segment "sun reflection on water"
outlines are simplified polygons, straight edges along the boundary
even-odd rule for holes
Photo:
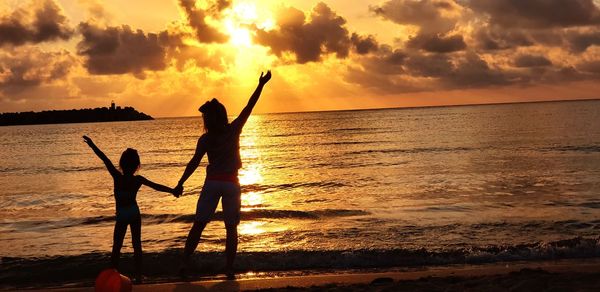
[[[251,221],[249,222],[245,222],[240,224],[238,229],[240,234],[247,235],[255,235],[267,232],[264,228],[262,228],[265,224],[265,222],[255,221]]]
[[[263,199],[263,194],[256,192],[247,192],[249,193],[245,193],[242,197],[242,206],[243,206],[242,210],[250,210],[261,206],[263,203],[264,197]]]

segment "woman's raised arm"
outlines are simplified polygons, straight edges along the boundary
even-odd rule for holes
[[[271,78],[271,71],[269,70],[264,76],[262,71],[259,80],[259,84],[250,98],[247,105],[244,108],[236,119],[231,123],[234,124],[241,130],[249,117],[261,94],[263,88],[266,84]]]

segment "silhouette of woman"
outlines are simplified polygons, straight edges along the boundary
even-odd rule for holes
[[[241,132],[261,94],[263,87],[272,78],[269,70],[265,75],[261,74],[257,88],[249,99],[248,103],[235,120],[229,124],[225,107],[216,99],[207,102],[199,108],[203,118],[205,132],[198,140],[194,156],[189,162],[175,190],[178,196],[182,193],[184,183],[198,167],[203,156],[207,154],[209,163],[206,170],[206,178],[197,205],[194,223],[187,237],[180,274],[185,277],[189,264],[189,260],[198,245],[202,232],[214,213],[221,197],[226,231],[226,274],[228,278],[235,278],[233,265],[237,250],[238,238],[237,227],[240,220],[241,193],[238,178],[238,171],[241,167],[241,162],[239,150],[239,141]]]

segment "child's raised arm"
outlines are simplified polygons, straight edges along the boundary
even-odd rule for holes
[[[111,176],[115,177],[120,174],[108,157],[96,146],[92,140],[92,139],[87,136],[84,135],[83,137],[85,144],[86,142],[89,146],[99,158],[103,161]]]
[[[170,193],[174,195],[175,195],[175,191],[174,189],[151,181],[142,176],[138,175],[137,177],[142,185],[145,185],[155,190],[162,192]]]

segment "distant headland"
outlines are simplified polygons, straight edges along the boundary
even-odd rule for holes
[[[46,124],[73,123],[104,122],[119,121],[153,120],[152,117],[136,110],[132,107],[124,107],[116,106],[112,101],[110,107],[63,110],[54,110],[35,112],[0,113],[0,126],[21,125]]]

